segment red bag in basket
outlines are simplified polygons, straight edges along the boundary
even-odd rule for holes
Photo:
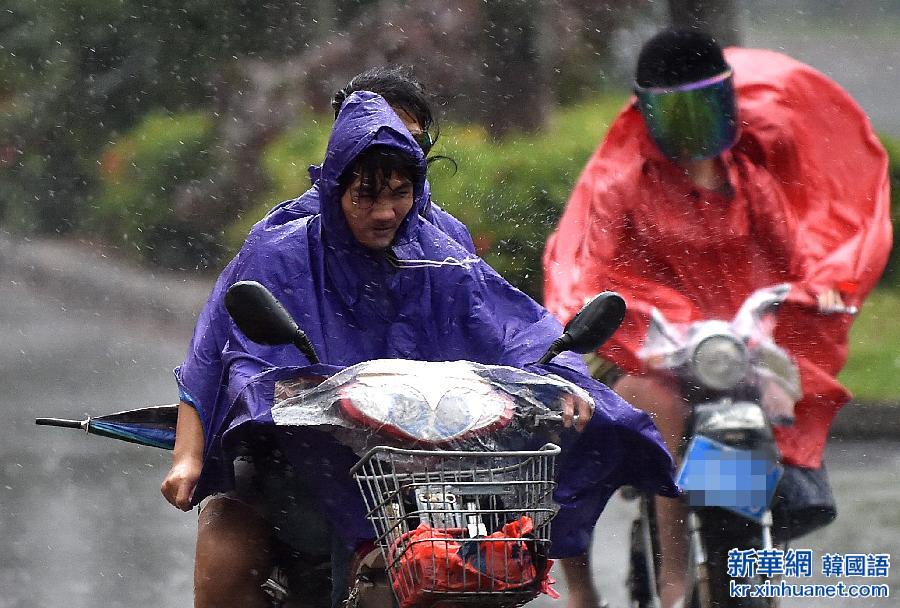
[[[526,541],[533,530],[532,518],[524,516],[512,522],[505,524],[501,530],[477,539],[464,539],[464,529],[434,528],[422,523],[414,530],[403,535],[390,550],[391,562],[399,549],[403,551],[392,580],[401,608],[416,608],[430,604],[434,592],[496,592],[532,589],[555,597],[559,596],[551,586],[554,581],[548,577],[551,561],[536,565]]]

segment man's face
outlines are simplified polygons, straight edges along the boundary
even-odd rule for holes
[[[382,176],[373,184],[366,184],[358,174],[343,194],[341,200],[342,209],[351,232],[358,242],[368,248],[376,250],[385,249],[390,246],[403,220],[410,211],[414,203],[413,185],[411,181],[395,172],[385,181]]]

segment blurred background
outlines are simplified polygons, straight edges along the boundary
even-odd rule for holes
[[[297,196],[308,187],[307,165],[320,162],[332,119],[330,97],[354,75],[376,64],[410,64],[438,102],[441,135],[434,153],[452,157],[458,164],[436,162],[430,175],[437,201],[468,225],[483,256],[511,282],[539,299],[541,290],[540,253],[578,174],[626,98],[637,49],[659,27],[671,23],[708,29],[725,42],[781,50],[824,71],[848,89],[872,118],[892,158],[892,180],[900,179],[900,114],[894,110],[900,85],[900,4],[894,0],[620,0],[610,1],[540,0],[309,0],[223,1],[201,0],[8,0],[0,14],[0,228],[12,234],[77,240],[150,268],[215,274],[239,247],[250,226],[277,202]],[[875,379],[854,367],[849,380],[857,392]],[[882,284],[895,285],[900,256],[896,250]],[[900,374],[891,374],[885,396],[900,394]]]
[[[306,167],[321,160],[331,123],[330,98],[350,77],[376,64],[409,64],[438,102],[441,135],[433,152],[457,161],[434,163],[429,173],[436,201],[468,224],[481,254],[515,285],[540,298],[540,253],[582,168],[628,96],[630,75],[640,44],[661,27],[673,23],[707,29],[727,43],[780,50],[819,69],[847,88],[869,115],[891,157],[895,227],[900,219],[900,43],[900,4],[895,0],[293,0],[4,0],[0,14],[0,321],[6,338],[0,348],[0,410],[9,420],[0,427],[0,499],[0,589],[0,606],[188,605],[194,518],[171,512],[156,492],[168,455],[33,427],[34,416],[95,414],[177,399],[170,373],[187,346],[191,324],[210,281],[240,245],[249,227],[277,202],[297,196],[309,185]],[[900,411],[899,256],[895,250],[887,274],[854,326],[851,358],[842,378],[864,405],[869,426],[888,432]],[[900,547],[896,484],[883,486],[885,475],[897,482],[897,443],[890,439],[875,451],[867,443],[835,443],[839,491],[855,500],[846,504],[879,520],[863,538],[852,517],[819,542],[828,551]],[[863,465],[872,477],[857,475]]]
[[[240,244],[248,226],[276,201],[298,195],[308,184],[304,166],[320,159],[329,127],[329,98],[352,76],[373,64],[410,64],[435,97],[443,116],[443,143],[434,152],[452,155],[461,164],[458,175],[434,175],[439,201],[470,225],[482,248],[514,281],[536,296],[540,270],[534,256],[560,212],[574,178],[598,142],[611,115],[623,104],[639,43],[668,21],[708,28],[726,42],[780,49],[825,71],[855,94],[887,139],[900,134],[900,117],[893,109],[900,78],[896,68],[899,51],[893,36],[900,21],[900,4],[890,0],[680,0],[592,2],[573,0],[416,0],[408,2],[361,0],[172,1],[8,0],[0,18],[0,223],[18,234],[86,236],[144,264],[173,269],[215,269]]]

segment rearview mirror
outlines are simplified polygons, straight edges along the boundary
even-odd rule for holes
[[[225,295],[225,306],[229,314],[243,333],[254,342],[266,345],[279,345],[294,344],[313,363],[320,362],[313,346],[307,337],[284,307],[267,288],[255,281],[240,281],[230,286]]]
[[[555,340],[549,349],[538,362],[547,363],[562,352],[570,351],[583,354],[595,351],[601,347],[614,333],[622,323],[626,312],[625,300],[618,294],[614,292],[604,292],[596,296],[581,309],[566,325],[562,336]]]

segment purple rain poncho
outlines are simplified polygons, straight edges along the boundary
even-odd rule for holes
[[[379,95],[359,91],[347,99],[334,125],[318,182],[305,196],[317,196],[322,213],[272,225],[260,222],[251,232],[240,252],[222,273],[199,320],[185,361],[175,372],[182,398],[198,410],[205,435],[204,467],[192,500],[195,504],[213,492],[229,490],[233,484],[232,460],[243,429],[255,424],[272,426],[270,382],[297,371],[282,369],[310,364],[293,346],[264,346],[251,342],[236,327],[224,310],[224,292],[237,280],[257,280],[272,291],[308,335],[322,361],[321,374],[375,358],[400,358],[428,361],[464,360],[523,368],[536,373],[553,372],[587,389],[597,403],[594,415],[583,434],[569,433],[564,441],[555,500],[562,506],[553,527],[553,553],[557,558],[578,555],[587,551],[593,526],[611,494],[622,484],[631,484],[652,492],[676,495],[672,461],[650,419],[588,376],[578,356],[564,355],[548,366],[532,365],[562,330],[560,323],[542,307],[501,278],[494,270],[420,216],[426,203],[424,156],[398,117]],[[396,148],[415,159],[421,172],[414,183],[415,203],[400,226],[390,251],[368,250],[353,239],[340,205],[339,178],[359,154],[375,144]],[[347,472],[357,457],[323,433],[305,438],[290,457],[301,470],[318,472],[306,478],[336,530],[350,547],[372,536],[356,486]],[[420,263],[424,260],[452,262],[434,266]]]

